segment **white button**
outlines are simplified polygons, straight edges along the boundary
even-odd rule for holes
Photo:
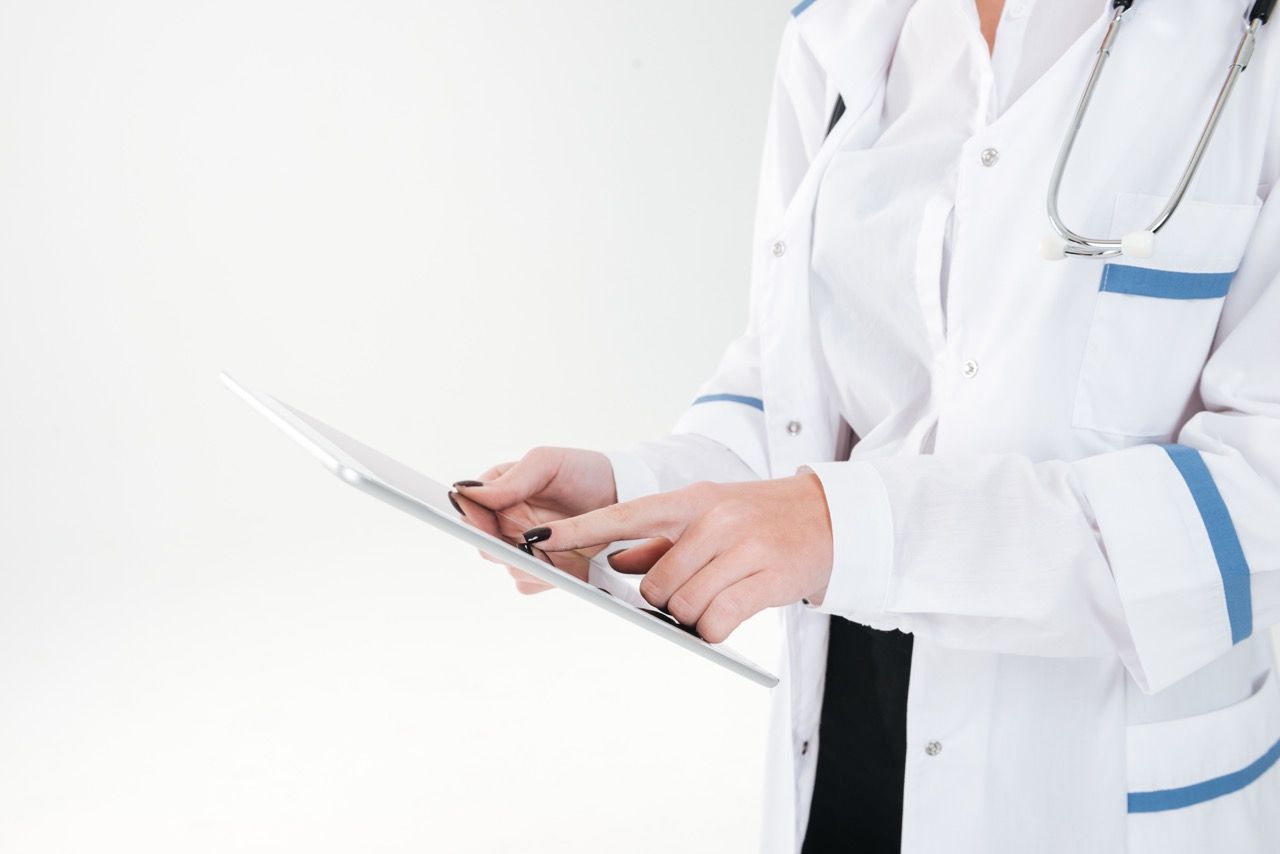
[[[792,420],[786,426],[787,433],[792,436],[796,436],[799,435],[802,429],[802,424],[798,421]]]
[[[981,153],[981,162],[984,167],[993,167],[999,160],[999,153],[997,149],[993,148],[986,148]]]
[[[1005,17],[1012,19],[1016,19],[1025,15],[1028,10],[1028,3],[1024,0],[1015,0],[1006,8]]]
[[[962,368],[962,375],[966,378],[972,378],[976,376],[980,367],[976,361],[971,359],[964,362]]]
[[[942,751],[942,743],[938,741],[929,741],[925,748],[926,754],[931,757],[936,756]]]
[[[776,241],[772,247],[772,252],[775,257],[782,257],[785,253],[787,248],[785,243],[782,241]]]

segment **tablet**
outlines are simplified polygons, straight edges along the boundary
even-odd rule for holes
[[[226,386],[306,449],[343,481],[520,570],[699,656],[768,688],[779,683],[774,675],[722,644],[710,644],[667,614],[654,609],[599,556],[589,561],[586,581],[468,523],[450,499],[449,488],[368,447],[271,396],[249,390],[224,372],[220,377]]]

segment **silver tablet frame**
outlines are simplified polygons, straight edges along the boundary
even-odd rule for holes
[[[610,590],[582,580],[466,523],[447,503],[448,488],[273,397],[248,389],[224,372],[220,378],[227,387],[312,454],[334,474],[352,486],[563,591],[610,612],[624,620],[765,687],[776,687],[779,678],[722,644],[712,644],[648,611],[652,609],[629,584],[610,585]],[[591,560],[592,579],[603,582],[613,572],[602,559]]]

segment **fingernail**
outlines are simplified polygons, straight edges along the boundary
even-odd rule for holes
[[[455,488],[467,488],[482,487],[486,484],[482,482],[474,480],[463,480],[451,484]]]
[[[526,544],[531,544],[546,541],[552,536],[552,530],[548,527],[537,527],[523,532],[523,537]]]
[[[527,543],[518,543],[517,546],[520,550],[532,556],[533,554],[533,549],[531,545]]]
[[[606,560],[612,567],[613,558],[627,551],[629,548],[623,548],[610,553],[606,556]]]
[[[464,511],[462,509],[456,500],[453,492],[448,492],[447,496],[454,509],[460,514],[465,515]]]
[[[669,615],[661,611],[648,608],[641,608],[640,610],[666,622],[679,626],[679,622]]]

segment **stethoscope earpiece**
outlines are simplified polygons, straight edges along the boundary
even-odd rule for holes
[[[1066,248],[1068,244],[1067,240],[1056,233],[1050,232],[1043,237],[1040,244],[1040,253],[1042,258],[1050,261],[1063,260],[1066,256]]]
[[[1125,235],[1121,240],[1121,251],[1123,255],[1143,259],[1150,258],[1154,255],[1155,243],[1155,233],[1151,231],[1136,231]]]

